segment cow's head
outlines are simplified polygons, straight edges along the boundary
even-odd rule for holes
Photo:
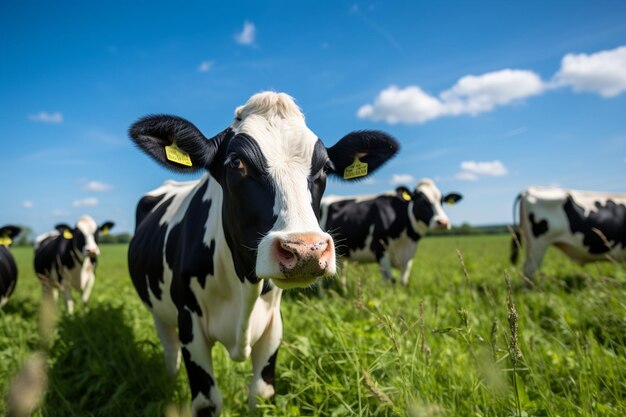
[[[193,124],[179,117],[163,115],[145,117],[134,124],[128,133],[138,146],[163,165],[177,171],[188,172],[206,168],[220,184],[223,191],[222,213],[225,236],[232,251],[238,276],[253,281],[270,277],[282,289],[309,285],[316,277],[334,275],[336,270],[334,244],[331,237],[320,229],[317,215],[327,176],[332,175],[351,180],[351,175],[362,178],[374,171],[395,154],[399,147],[396,141],[387,134],[376,131],[358,131],[350,133],[328,149],[307,126],[303,115],[290,96],[282,93],[264,92],[251,97],[247,103],[236,110],[235,119],[230,127],[208,140]],[[166,156],[174,142],[179,150],[178,156]]]
[[[396,190],[398,197],[408,202],[409,216],[413,229],[421,234],[425,234],[428,228],[450,229],[451,225],[449,220],[442,207],[442,203],[450,204],[454,204],[462,199],[462,195],[455,193],[450,193],[444,196],[431,179],[423,179],[418,184],[412,193],[407,187],[400,186]]]
[[[0,246],[10,246],[17,235],[21,232],[21,228],[11,225],[7,225],[0,228]]]
[[[66,224],[62,223],[55,226],[55,228],[63,238],[69,241],[74,251],[77,255],[82,255],[84,258],[89,257],[94,260],[100,254],[100,250],[98,246],[98,242],[100,234],[107,234],[114,225],[110,220],[98,226],[94,219],[88,215],[84,215],[78,219],[75,227],[73,228]]]

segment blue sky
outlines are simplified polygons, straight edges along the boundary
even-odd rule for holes
[[[132,122],[146,113],[173,113],[192,121],[209,137],[229,125],[235,108],[257,92],[268,89],[292,94],[305,113],[309,127],[329,145],[354,129],[381,129],[393,134],[402,143],[402,153],[369,180],[356,184],[330,182],[327,193],[343,195],[382,192],[400,183],[414,186],[421,177],[434,178],[443,192],[458,191],[466,197],[458,206],[446,208],[454,223],[488,224],[510,222],[513,198],[522,188],[534,184],[626,193],[626,47],[626,9],[624,1],[594,1],[454,2],[270,2],[190,2],[132,1],[99,3],[94,2],[0,2],[0,57],[0,101],[3,195],[0,223],[26,224],[40,234],[59,222],[73,223],[81,214],[89,213],[99,222],[115,220],[117,232],[133,230],[135,205],[141,195],[169,178],[187,180],[195,177],[169,173],[133,147],[125,132]]]

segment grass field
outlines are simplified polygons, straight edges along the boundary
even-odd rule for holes
[[[348,272],[348,294],[342,298],[331,292],[321,300],[313,290],[292,292],[284,296],[282,309],[285,327],[283,344],[278,357],[276,399],[264,404],[259,415],[276,416],[572,416],[626,416],[626,268],[609,262],[579,267],[553,249],[547,254],[537,289],[524,289],[518,270],[508,266],[509,236],[427,238],[420,244],[408,289],[383,283],[374,265],[350,265]],[[159,344],[150,315],[139,300],[127,274],[125,245],[103,245],[94,293],[88,309],[79,304],[72,318],[60,312],[48,352],[49,388],[42,407],[36,414],[42,416],[162,416],[169,404],[187,405],[189,394],[184,368],[173,382],[165,372]],[[17,291],[0,313],[0,415],[6,415],[5,393],[13,376],[19,371],[22,361],[41,345],[37,327],[41,291],[32,267],[32,248],[13,248],[20,272]],[[251,372],[249,363],[233,363],[220,345],[214,351],[216,377],[225,402],[223,416],[248,415],[246,394]],[[513,300],[518,314],[520,359],[512,355],[505,271],[511,275]]]

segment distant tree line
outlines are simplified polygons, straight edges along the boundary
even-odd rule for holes
[[[483,235],[506,234],[510,233],[509,228],[510,226],[505,224],[499,225],[473,226],[467,223],[463,223],[458,226],[454,226],[449,230],[439,230],[431,229],[428,233],[429,236],[444,236],[467,235]]]

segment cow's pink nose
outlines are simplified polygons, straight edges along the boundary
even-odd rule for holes
[[[332,240],[328,235],[317,233],[293,233],[284,237],[276,239],[274,243],[274,255],[280,267],[281,272],[288,278],[312,278],[328,274],[331,269],[331,264],[334,264],[334,244]]]
[[[449,220],[444,218],[442,219],[438,219],[436,222],[437,226],[440,228],[447,228],[449,225]]]

